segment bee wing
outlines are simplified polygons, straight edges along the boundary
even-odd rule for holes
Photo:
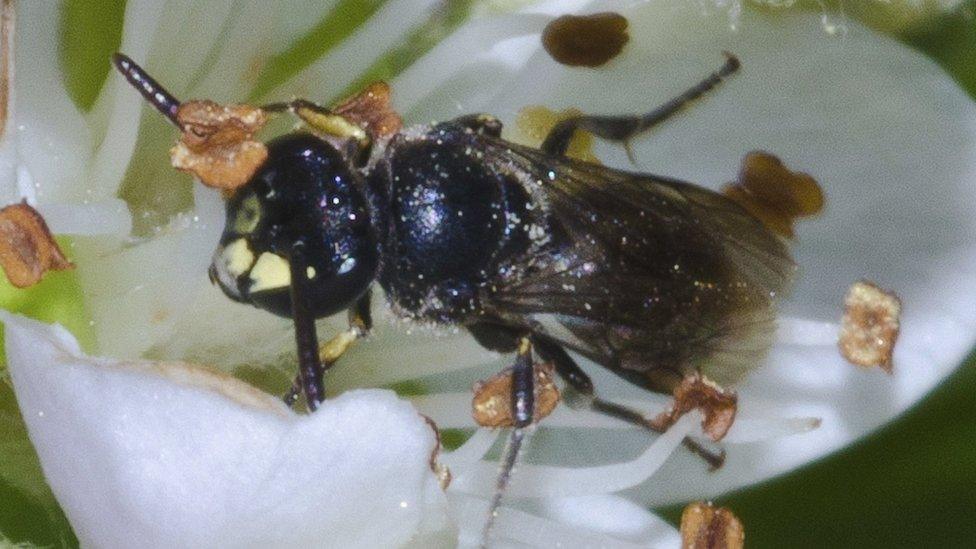
[[[732,383],[757,363],[770,345],[774,297],[788,286],[795,267],[783,242],[738,205],[718,193],[680,181],[644,174],[636,174],[569,159],[552,158],[538,150],[503,143],[487,148],[495,164],[508,166],[547,215],[550,241],[500,279],[486,302],[500,318],[527,325],[631,379],[651,388],[666,389],[691,368],[700,369],[721,383]]]

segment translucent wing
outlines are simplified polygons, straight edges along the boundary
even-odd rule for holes
[[[756,363],[768,349],[772,328],[774,298],[789,285],[795,267],[783,242],[739,206],[717,193],[683,182],[645,174],[636,174],[567,159],[555,159],[539,151],[500,141],[489,141],[484,148],[487,161],[520,180],[543,215],[533,218],[547,225],[530,257],[517,260],[497,278],[484,301],[486,308],[506,323],[530,327],[590,357],[631,380],[655,389],[667,389],[689,369],[698,368],[720,383],[732,383]]]

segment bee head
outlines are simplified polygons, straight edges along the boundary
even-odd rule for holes
[[[362,181],[333,147],[311,134],[296,133],[280,137],[268,143],[268,158],[247,184],[237,190],[226,202],[226,225],[210,268],[211,279],[233,300],[247,303],[285,317],[291,316],[291,288],[293,275],[307,277],[306,291],[302,298],[316,317],[324,317],[348,308],[365,292],[375,277],[379,262],[378,239],[372,226]],[[302,246],[306,267],[302,273],[294,273],[289,258],[296,245]]]

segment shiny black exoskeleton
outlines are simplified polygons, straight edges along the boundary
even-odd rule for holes
[[[523,428],[533,420],[533,355],[554,363],[557,372],[597,410],[649,427],[640,414],[594,397],[591,381],[566,350],[575,351],[650,391],[671,389],[686,373],[700,371],[721,382],[736,380],[768,347],[775,296],[788,285],[794,266],[783,243],[741,207],[716,192],[663,177],[625,172],[565,157],[572,134],[581,130],[622,142],[665,119],[739,68],[731,55],[721,69],[659,109],[643,115],[619,117],[577,116],[557,124],[539,149],[503,141],[500,122],[487,115],[471,115],[438,124],[408,128],[379,140],[365,139],[355,127],[348,136],[295,133],[268,142],[268,161],[227,201],[227,224],[211,269],[211,276],[231,298],[295,319],[300,377],[289,401],[302,389],[311,408],[322,398],[322,370],[313,320],[349,310],[351,330],[326,343],[321,357],[328,368],[349,342],[369,330],[369,287],[379,281],[397,315],[421,321],[463,325],[487,348],[518,354],[513,369],[513,441],[504,470],[511,470]],[[177,102],[128,59],[119,56],[115,64],[172,121]],[[298,101],[265,108],[298,112],[312,104]],[[317,116],[337,116],[328,109],[315,107]]]

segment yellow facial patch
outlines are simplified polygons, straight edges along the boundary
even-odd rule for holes
[[[275,289],[286,288],[291,284],[290,266],[287,260],[279,256],[266,251],[260,255],[251,270],[249,277],[252,283],[249,292],[253,293]]]
[[[245,239],[237,239],[226,246],[222,251],[220,257],[224,265],[227,272],[234,277],[238,277],[246,273],[254,262],[254,254],[250,249]]]

